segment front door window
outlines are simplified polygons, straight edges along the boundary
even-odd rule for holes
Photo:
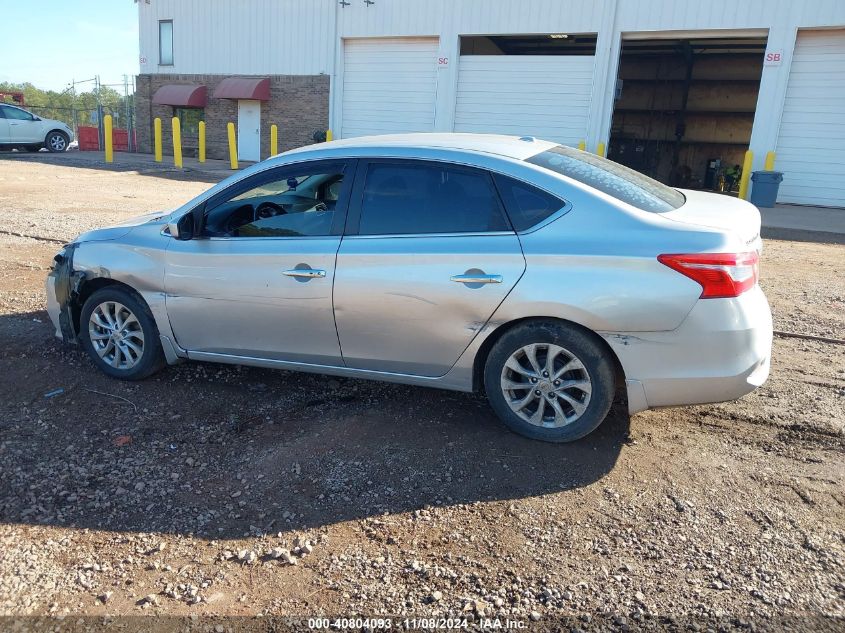
[[[207,236],[240,237],[303,237],[326,236],[331,234],[341,190],[346,178],[344,164],[334,164],[312,170],[287,171],[276,178],[271,178],[214,206],[206,215],[205,230]]]

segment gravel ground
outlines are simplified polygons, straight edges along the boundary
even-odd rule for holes
[[[98,373],[82,353],[55,340],[45,311],[43,281],[58,244],[85,230],[144,212],[175,206],[210,186],[184,176],[62,165],[60,156],[23,160],[7,154],[0,164],[0,616],[168,614],[179,616],[449,616],[467,619],[470,628],[494,617],[516,619],[530,628],[674,628],[843,629],[845,599],[845,346],[776,337],[771,378],[766,385],[740,402],[646,412],[631,419],[617,406],[597,433],[571,446],[537,444],[506,432],[479,396],[286,372],[190,363],[171,368],[142,383],[117,383]],[[763,257],[763,281],[779,330],[845,339],[845,246],[767,240]]]

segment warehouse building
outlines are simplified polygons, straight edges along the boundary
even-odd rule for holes
[[[536,136],[575,146],[579,143],[668,183],[695,188],[730,189],[747,148],[754,152],[753,170],[762,169],[767,152],[776,152],[776,169],[785,173],[778,201],[822,206],[845,207],[845,2],[837,0],[579,0],[140,0],[140,74],[137,80],[138,137],[141,150],[151,151],[153,118],[180,117],[189,153],[199,119],[207,122],[209,156],[226,156],[226,122],[236,122],[239,158],[254,161],[269,155],[269,125],[278,125],[280,151],[320,140],[329,128],[336,138],[396,132],[427,131],[486,132]]]

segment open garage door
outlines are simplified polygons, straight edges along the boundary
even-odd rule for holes
[[[370,39],[348,39],[344,41],[344,56],[341,137],[346,138],[366,135],[411,132],[428,132],[434,130],[437,80],[436,60],[439,43],[436,38],[374,38]]]
[[[749,146],[755,114],[767,37],[731,37],[710,32],[696,37],[681,39],[634,35],[629,35],[622,43],[608,153],[609,158],[672,186],[732,193],[738,192],[743,155]]]
[[[492,133],[533,136],[573,146],[586,139],[594,68],[595,35],[550,34],[535,36],[474,36],[461,38],[461,54],[459,62],[454,131],[459,132]]]
[[[784,179],[779,190],[778,202],[783,202],[840,207],[845,206],[845,30],[826,30],[822,31],[799,31],[793,57],[777,147],[776,170],[784,172]]]

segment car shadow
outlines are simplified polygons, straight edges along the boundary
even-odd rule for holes
[[[0,343],[6,351],[0,362],[0,520],[9,523],[141,532],[189,533],[212,538],[233,538],[291,529],[318,528],[340,522],[492,500],[515,500],[563,492],[593,484],[612,470],[629,433],[629,419],[624,402],[618,402],[598,431],[575,443],[556,445],[527,440],[506,430],[479,395],[316,375],[186,362],[139,383],[118,382],[101,375],[80,349],[66,346],[52,338],[52,328],[44,311],[0,316]]]

